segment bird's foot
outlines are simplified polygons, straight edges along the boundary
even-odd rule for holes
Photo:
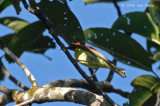
[[[95,71],[88,79],[83,82],[87,83],[87,81],[91,80],[91,78],[95,75]]]

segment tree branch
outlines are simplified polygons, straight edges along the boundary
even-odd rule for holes
[[[13,101],[12,97],[5,94],[1,95],[0,96],[0,106],[4,106],[9,103],[13,102]]]
[[[0,106],[3,106],[8,103],[13,102],[12,95],[12,90],[9,89],[5,87],[0,85],[0,91],[6,94],[0,95]]]
[[[35,102],[33,103],[41,103],[45,102],[49,101],[47,102],[61,101],[65,101],[77,103],[86,105],[95,106],[112,106],[107,102],[102,98],[102,97],[98,95],[93,93],[80,90],[74,88],[60,87],[54,87],[49,89],[44,87],[40,88],[38,88],[34,93],[34,94],[31,99],[28,99],[23,102],[20,102],[22,103],[15,105],[18,106],[27,105],[27,104]],[[21,98],[24,99],[24,96]],[[32,102],[29,102],[30,100]],[[28,96],[30,96],[29,94]],[[28,102],[26,102],[27,100]],[[26,93],[25,94],[26,96]]]
[[[26,90],[30,89],[24,85],[24,84],[20,82],[14,77],[9,73],[11,72],[8,72],[8,71],[3,64],[1,60],[0,61],[0,69],[1,67],[0,71],[1,69],[3,73],[14,83],[18,86],[25,90]]]
[[[21,0],[26,9],[30,12],[38,17],[44,24],[48,30],[49,32],[53,37],[57,43],[61,48],[67,56],[71,62],[82,76],[95,88],[99,93],[100,91],[100,93],[106,100],[107,101],[112,105],[117,106],[116,102],[115,104],[114,102],[109,96],[105,94],[105,92],[101,90],[101,88],[97,86],[95,82],[91,80],[89,80],[89,78],[86,74],[77,63],[76,64],[74,59],[69,52],[65,47],[63,43],[62,43],[58,37],[54,28],[53,27],[53,23],[49,22],[45,16],[41,13],[38,7],[37,8],[36,10],[35,10],[30,7],[29,6],[26,2],[25,0]]]
[[[95,92],[96,93],[97,93],[90,85],[85,83],[85,80],[79,79],[67,79],[63,80],[60,80],[52,82],[47,84],[42,87],[35,87],[23,92],[19,90],[9,90],[10,92],[11,92],[9,97],[8,92],[7,95],[0,95],[0,105],[4,105],[14,101],[19,104],[17,106],[34,103],[55,102],[53,101],[65,101],[77,103],[87,105],[99,106],[102,105],[107,106],[105,105],[112,105],[106,101],[100,96],[98,95],[87,91],[77,90],[79,89],[69,88],[72,87],[76,87],[81,88],[88,89],[92,91],[94,90]],[[125,92],[121,90],[113,88],[111,84],[105,81],[106,82],[96,82],[98,87],[100,87],[107,92],[113,92],[117,93],[126,98],[128,98],[129,94],[128,92]],[[93,105],[94,103],[100,105]],[[96,98],[99,98],[98,101]],[[89,100],[90,101],[89,104],[88,103]],[[95,98],[94,100],[91,99]],[[86,100],[88,101],[84,101],[85,100]],[[8,90],[7,88],[6,89]],[[70,98],[71,97],[73,98]]]
[[[23,64],[15,54],[5,46],[1,38],[0,39],[0,48],[8,55],[18,64],[25,73],[27,76],[29,80],[32,85],[32,87],[34,87],[38,86],[38,85],[34,77],[27,67]]]
[[[0,92],[2,92],[6,94],[9,94],[11,91],[7,88],[3,86],[0,85]]]
[[[43,103],[48,102],[61,101],[65,101],[77,103],[85,105],[96,106],[113,106],[107,102],[104,98],[94,93],[86,91],[79,90],[74,88],[66,87],[54,87],[50,88],[46,87],[35,87],[23,92],[19,90],[12,90],[10,98],[6,95],[0,95],[0,105],[4,105],[10,102],[15,101],[17,105],[15,106],[20,106],[35,103]]]
[[[91,91],[92,92],[99,94],[94,88],[90,87],[90,84],[86,83],[85,84],[85,80],[79,79],[66,79],[62,80],[59,80],[49,83],[42,87],[49,87],[47,88],[58,87],[72,87],[83,88]],[[113,93],[113,92],[118,94],[126,98],[128,98],[130,93],[129,92],[125,92],[119,89],[114,88],[109,82],[103,81],[105,82],[96,82],[96,85],[100,87],[100,88],[106,92],[108,92]]]

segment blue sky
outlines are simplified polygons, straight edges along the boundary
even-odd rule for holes
[[[57,49],[50,49],[44,54],[52,58],[52,60],[49,60],[43,56],[39,54],[35,54],[27,52],[24,52],[20,59],[24,64],[28,67],[35,77],[38,83],[42,86],[47,83],[61,79],[82,79],[82,77],[70,62],[67,57],[59,47],[58,44],[56,48]],[[70,9],[71,9],[78,19],[83,29],[84,30],[88,28],[95,27],[102,27],[111,28],[111,27],[114,22],[118,17],[117,12],[113,4],[111,3],[105,3],[93,4],[85,5],[82,0],[74,0],[70,2],[69,3]],[[122,89],[122,90],[126,91],[131,92],[133,88],[130,86],[130,82],[136,77],[143,74],[152,74],[148,72],[140,69],[125,65],[125,64],[118,62],[117,66],[125,68],[127,70],[126,75],[127,73],[127,78],[124,79],[119,76],[115,73],[114,78],[111,83],[116,88]],[[123,14],[136,11],[143,11],[145,10],[145,6],[139,7],[136,6],[139,4],[144,4],[142,5],[148,4],[149,0],[129,0],[127,1],[118,3],[121,9],[122,13]],[[30,87],[31,86],[26,76],[21,70],[18,65],[14,63],[10,64],[3,58],[3,61],[6,67],[10,72],[14,76],[20,81]],[[22,4],[21,3],[22,11],[18,17],[26,20],[29,22],[33,22],[37,20],[38,19],[23,8]],[[0,14],[0,17],[13,16],[17,17],[16,13],[13,7],[11,6],[8,8]],[[108,95],[117,103],[121,105],[125,102],[128,100],[118,95],[113,93],[109,93]],[[99,81],[104,81],[108,75],[109,70],[105,69],[99,69],[99,70],[96,74],[98,77]],[[53,105],[58,106],[79,106],[79,104],[70,103],[62,102],[54,102],[52,103],[48,103],[42,104],[40,105],[47,106]],[[5,77],[4,81],[0,82],[0,84],[11,89],[19,89],[19,87],[18,87]],[[132,37],[135,38],[146,50],[146,39],[136,34],[133,34]],[[1,31],[0,36],[2,36],[6,34],[12,33],[13,31],[1,25],[0,26]],[[106,52],[100,49],[96,48],[98,50],[104,54],[109,60],[113,60],[112,56]],[[80,65],[85,71],[88,75],[90,75],[87,67]],[[153,67],[156,73],[157,71],[158,63],[156,63]],[[1,50],[0,52],[0,57],[4,54]],[[131,5],[135,5],[135,7],[127,7],[127,6]],[[11,103],[6,106],[11,106],[15,103]],[[50,36],[46,30],[45,34],[46,34]],[[33,104],[33,106],[37,106],[37,104]],[[64,41],[63,42],[66,44]]]

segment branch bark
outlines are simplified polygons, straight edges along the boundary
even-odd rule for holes
[[[83,88],[91,91],[92,92],[97,93],[95,94],[99,94],[94,88],[89,85],[91,84],[85,83],[85,80],[81,79],[66,79],[62,80],[59,80],[49,83],[42,87],[49,87],[47,88],[56,87],[72,87]],[[105,81],[103,82],[96,82],[97,86],[99,86],[103,91],[112,93],[116,93],[126,98],[128,98],[130,93],[128,92],[123,91],[119,89],[114,88],[109,82]]]
[[[97,106],[104,105],[112,105],[108,102],[102,97],[96,94],[94,94],[97,93],[95,89],[91,87],[89,83],[85,83],[85,80],[79,79],[63,79],[65,80],[60,80],[52,82],[47,84],[42,87],[35,87],[23,92],[19,90],[10,90],[2,86],[2,87],[0,86],[0,91],[1,91],[7,94],[1,95],[0,96],[0,105],[4,105],[14,101],[19,104],[17,106],[28,104],[37,103],[51,102],[58,101],[65,101],[77,103],[87,105]],[[126,98],[130,97],[128,92],[125,92],[119,89],[115,89],[110,83],[105,81],[106,82],[96,82],[97,86],[101,87],[104,91],[109,92],[114,92]],[[74,87],[83,88],[91,91],[93,91],[92,92],[80,90],[72,88],[69,87]],[[1,90],[1,89],[5,88],[7,90]],[[99,99],[97,101],[97,98],[101,98]],[[91,99],[96,98],[93,100]],[[92,93],[93,92],[95,92],[96,93]],[[88,101],[83,101],[86,100]],[[90,101],[89,103],[87,102]],[[70,98],[71,97],[73,98]]]
[[[55,101],[64,101],[77,103],[85,105],[96,106],[112,106],[111,104],[106,101],[103,97],[91,92],[79,90],[74,88],[66,87],[54,87],[50,88],[46,87],[35,87],[23,92],[19,90],[12,90],[11,98],[8,97],[8,95],[0,95],[0,105],[4,105],[8,103],[14,101],[12,100],[16,101],[16,106],[20,106],[35,103],[53,102]]]
[[[9,103],[13,102],[13,101],[12,97],[5,94],[1,95],[0,96],[0,105],[3,106],[4,106]]]
[[[6,94],[9,94],[11,91],[7,88],[0,85],[0,92],[2,92]]]

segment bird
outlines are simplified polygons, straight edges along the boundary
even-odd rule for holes
[[[82,45],[80,42],[75,42],[77,43],[73,43],[69,45],[70,46],[65,48],[73,51],[75,51],[74,55],[76,59],[76,61],[88,67],[96,70],[95,72],[100,68],[106,68],[111,70],[115,72],[121,76],[122,78],[126,77],[126,73],[125,75],[126,70],[122,68],[117,67],[102,54],[100,52],[93,48],[89,46]]]

